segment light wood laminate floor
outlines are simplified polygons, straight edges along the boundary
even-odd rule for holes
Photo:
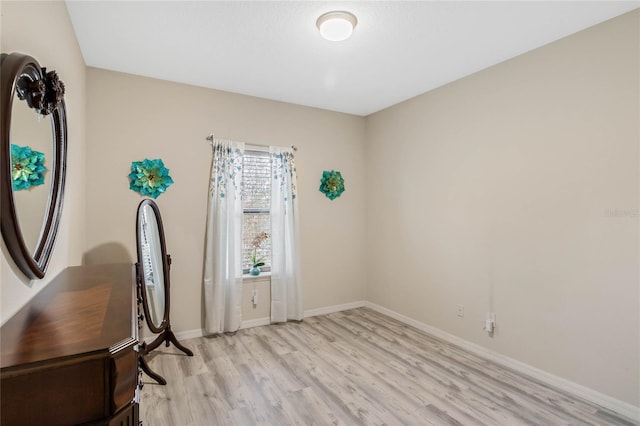
[[[148,357],[149,365],[168,380],[167,386],[155,385],[148,376],[143,376],[144,386],[141,392],[141,418],[146,426],[267,425],[592,425],[630,425],[634,423],[599,407],[503,368],[386,316],[365,308],[307,318],[301,324],[291,323],[245,329],[232,336],[206,337],[182,341],[194,352],[195,357],[187,357],[172,347],[161,347]]]

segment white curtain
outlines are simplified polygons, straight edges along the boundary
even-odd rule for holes
[[[299,257],[298,206],[296,195],[296,173],[293,150],[289,148],[270,147],[270,153],[273,177],[272,186],[271,211],[272,251],[271,286],[271,323],[284,322],[288,320],[302,320],[303,316],[302,295],[300,279]]]
[[[209,193],[206,233],[204,274],[205,319],[205,331],[209,334],[238,331],[241,321],[242,269],[242,218],[243,214],[241,194],[242,170],[244,147],[243,143],[215,139],[212,144],[213,152]]]

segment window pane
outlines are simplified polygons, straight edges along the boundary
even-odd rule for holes
[[[271,183],[271,170],[270,159],[267,153],[247,152],[244,157],[243,194],[244,210],[255,209],[270,210]]]
[[[253,240],[259,233],[264,232],[271,235],[270,224],[270,217],[269,213],[244,213],[243,234],[243,269],[250,269],[253,265],[251,260],[254,253],[254,248],[252,244]],[[271,242],[270,238],[262,243],[261,247],[255,249],[255,254],[257,258],[266,264],[262,268],[269,268],[271,265],[270,251],[271,247]]]
[[[253,266],[252,257],[255,256],[261,262],[265,263],[262,269],[269,269],[271,265],[271,243],[270,238],[265,241],[257,249],[252,244],[255,237],[261,233],[271,234],[270,223],[271,171],[270,157],[267,152],[245,151],[243,162],[243,185],[242,194],[244,212],[243,225],[243,269],[248,270]]]

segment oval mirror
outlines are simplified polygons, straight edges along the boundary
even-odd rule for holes
[[[44,277],[53,250],[62,208],[65,177],[67,134],[65,105],[63,100],[64,86],[54,71],[47,72],[35,59],[27,55],[13,53],[0,56],[0,107],[2,123],[0,153],[0,228],[9,253],[20,270],[31,279]]]
[[[167,316],[168,309],[167,305],[166,290],[169,286],[168,269],[163,227],[159,211],[156,204],[150,200],[143,200],[138,208],[137,223],[137,243],[139,267],[140,268],[139,277],[141,284],[141,293],[143,301],[143,307],[150,330],[155,333],[160,333],[168,320]]]

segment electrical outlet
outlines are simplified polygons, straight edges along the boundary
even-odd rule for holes
[[[458,304],[457,307],[457,316],[462,317],[464,317],[464,305],[460,304]]]
[[[495,327],[495,313],[487,312],[485,319],[484,330],[487,331],[492,337]]]

